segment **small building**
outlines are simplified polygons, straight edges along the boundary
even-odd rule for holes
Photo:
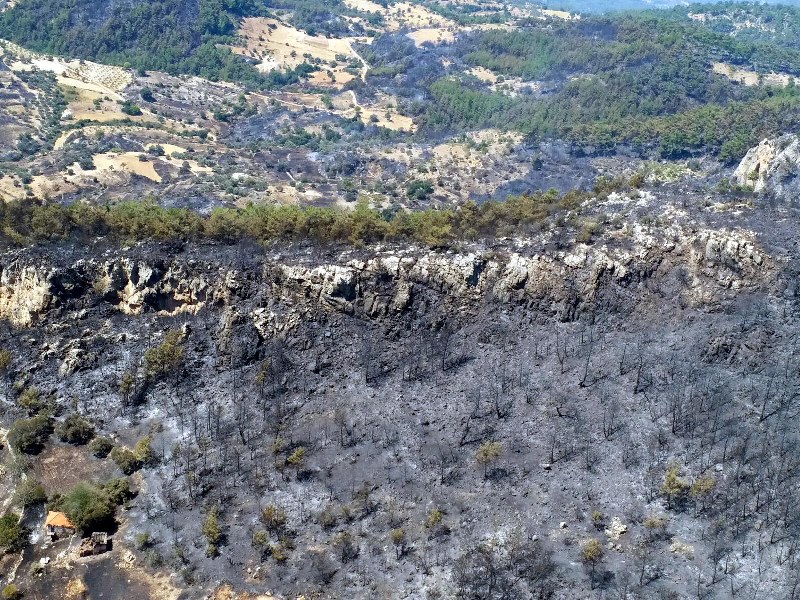
[[[45,525],[46,532],[52,537],[66,536],[74,534],[76,530],[76,528],[64,513],[56,511],[49,511],[46,518]]]
[[[78,556],[83,557],[97,555],[106,552],[110,549],[110,540],[106,532],[93,532],[89,538],[83,539],[79,548],[78,549]]]

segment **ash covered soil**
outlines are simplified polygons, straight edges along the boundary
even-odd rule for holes
[[[89,598],[163,597],[204,598],[212,591],[312,598],[766,598],[793,598],[798,588],[798,357],[798,270],[795,209],[751,197],[728,205],[667,186],[631,197],[616,193],[586,209],[621,217],[585,244],[552,232],[444,251],[425,248],[144,244],[122,250],[105,244],[42,246],[4,254],[0,284],[1,345],[14,356],[3,377],[4,428],[26,415],[18,396],[32,386],[52,401],[57,423],[76,411],[119,447],[133,448],[146,436],[152,451],[146,465],[128,478],[136,495],[117,510],[112,552],[104,556],[78,560],[32,540],[15,582],[38,597],[65,597],[78,580]],[[124,474],[110,457],[97,459],[86,446],[70,446],[53,435],[36,459],[3,451],[6,484],[13,488],[21,460],[38,465],[33,473],[50,496],[82,481],[101,483]],[[51,554],[53,559],[40,574],[27,567]]]

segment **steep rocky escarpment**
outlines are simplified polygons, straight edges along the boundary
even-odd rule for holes
[[[703,230],[682,241],[653,240],[628,249],[580,245],[568,251],[533,252],[511,246],[492,249],[477,248],[458,253],[409,248],[368,251],[343,251],[329,256],[270,256],[269,252],[244,264],[223,247],[223,260],[215,259],[213,246],[190,255],[155,252],[120,252],[117,257],[81,259],[70,263],[58,258],[58,252],[49,257],[27,257],[24,252],[9,256],[0,267],[0,317],[19,327],[30,327],[59,311],[107,306],[127,315],[196,313],[205,307],[251,304],[254,318],[263,320],[269,303],[284,303],[295,316],[323,309],[378,318],[411,309],[420,309],[435,296],[455,306],[466,306],[491,299],[532,308],[568,319],[593,306],[603,286],[629,289],[671,279],[680,271],[685,302],[701,305],[722,301],[732,290],[768,287],[773,264],[747,233]]]
[[[734,173],[734,178],[739,185],[750,187],[757,193],[768,193],[788,201],[797,199],[800,195],[800,138],[796,135],[786,135],[779,138],[763,140],[757,147],[752,148],[742,160]]]

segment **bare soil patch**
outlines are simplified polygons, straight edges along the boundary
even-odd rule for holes
[[[34,477],[42,483],[48,495],[58,492],[62,493],[78,483],[85,481],[103,482],[115,476],[116,469],[113,463],[108,459],[103,460],[97,459],[84,447],[62,446],[49,446],[38,458],[34,463]]]
[[[761,84],[771,86],[779,86],[784,87],[788,85],[793,78],[789,75],[781,73],[770,73],[761,75],[755,72],[725,63],[715,62],[712,66],[713,72],[724,76],[731,80],[747,86],[756,86]]]
[[[565,20],[580,20],[580,15],[560,10],[542,9],[541,12],[544,16],[549,17]]]
[[[327,64],[323,71],[315,76],[315,84],[339,87],[354,77],[344,70],[352,60],[361,66],[362,62],[352,48],[352,38],[329,38],[322,36],[311,36],[302,31],[286,25],[275,19],[255,17],[244,19],[237,34],[246,42],[245,46],[231,47],[232,51],[258,61],[257,68],[263,72],[293,68],[305,62],[309,56],[322,61]],[[327,69],[335,75],[333,80],[326,76]]]
[[[455,39],[455,31],[442,28],[423,28],[408,33],[407,36],[412,39],[417,47],[421,47],[425,43],[439,44],[444,43],[452,43]]]
[[[384,13],[387,30],[392,31],[404,28],[416,29],[425,28],[448,28],[457,29],[458,25],[454,22],[441,16],[422,6],[413,4],[406,2],[400,2],[390,6]]]

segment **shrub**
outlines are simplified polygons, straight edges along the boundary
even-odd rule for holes
[[[147,549],[153,543],[150,536],[148,532],[143,532],[136,535],[134,539],[134,545],[136,549],[141,551]]]
[[[425,521],[425,527],[429,529],[433,529],[441,523],[443,518],[443,512],[437,508],[433,508],[428,515]]]
[[[111,452],[114,447],[113,442],[109,438],[103,437],[97,437],[90,442],[89,447],[94,455],[99,458],[105,458]]]
[[[476,460],[483,468],[485,480],[487,477],[488,465],[492,463],[498,459],[501,453],[502,447],[499,442],[487,441],[480,446],[476,454]]]
[[[170,330],[166,334],[162,343],[145,351],[144,356],[145,370],[148,377],[156,377],[164,375],[177,368],[183,356],[183,350],[181,344],[181,332],[178,330]]]
[[[3,589],[1,593],[3,600],[19,600],[23,597],[23,593],[13,584],[7,584]]]
[[[391,530],[390,534],[390,538],[396,550],[396,555],[399,560],[405,553],[407,541],[407,536],[406,531],[402,528],[396,528]]]
[[[338,550],[341,562],[345,564],[358,557],[359,553],[359,549],[358,545],[349,532],[343,532],[334,537],[333,543],[333,547]]]
[[[60,424],[57,430],[57,434],[62,441],[75,445],[82,445],[87,443],[94,437],[94,429],[91,424],[77,413],[74,413],[67,416],[63,423]]]
[[[208,543],[206,551],[206,556],[211,557],[217,556],[218,552],[218,545],[222,538],[222,534],[218,517],[218,510],[215,508],[210,510],[205,519],[202,528],[202,532]]]
[[[46,414],[41,414],[28,419],[20,419],[14,422],[11,426],[8,433],[8,440],[10,445],[17,451],[27,454],[38,454],[43,448],[53,430],[52,422],[50,416]]]
[[[302,467],[306,452],[306,450],[304,447],[300,446],[293,451],[286,459],[287,464],[292,466],[298,470]]]
[[[105,489],[86,483],[79,483],[70,490],[58,503],[58,507],[83,534],[99,531],[108,531],[113,526],[115,506]]]
[[[684,499],[690,488],[690,485],[679,477],[679,467],[676,465],[670,465],[665,474],[664,481],[661,487],[661,491],[667,500],[667,507],[672,508],[675,504],[680,502]]]
[[[324,529],[331,529],[335,527],[337,523],[338,519],[336,512],[331,506],[325,508],[318,514],[317,519],[320,526]]]
[[[11,352],[7,349],[0,349],[0,374],[6,374],[13,357]]]
[[[256,548],[262,549],[267,547],[269,544],[269,536],[267,532],[263,530],[259,530],[254,532],[252,538],[252,545]]]
[[[581,546],[581,560],[590,568],[592,579],[593,579],[596,567],[603,559],[604,554],[602,544],[596,539],[589,539]]]
[[[121,105],[121,110],[124,114],[132,116],[138,116],[143,114],[139,106],[130,100],[125,100]]]
[[[21,482],[17,487],[14,495],[14,499],[16,503],[24,507],[30,506],[47,500],[47,496],[43,487],[39,482],[29,477]]]
[[[108,498],[116,505],[121,505],[129,499],[133,497],[130,487],[130,484],[127,478],[116,478],[109,481],[102,486],[103,491],[107,494]]]
[[[18,405],[23,408],[26,409],[29,415],[39,414],[46,405],[45,401],[41,396],[40,391],[34,387],[26,387],[20,394],[17,400]]]
[[[280,530],[285,526],[287,519],[285,512],[274,505],[268,505],[261,510],[261,521],[269,531],[276,532]]]
[[[15,552],[21,550],[24,544],[25,538],[25,530],[20,526],[18,514],[8,513],[0,517],[0,548],[5,552]]]
[[[145,553],[144,560],[146,565],[151,568],[160,568],[163,564],[163,559],[161,555],[154,549],[150,549]]]
[[[138,440],[134,448],[133,453],[143,466],[148,467],[156,465],[159,459],[151,447],[152,439],[150,435],[142,437]]]
[[[143,467],[142,463],[134,452],[126,448],[118,447],[114,447],[110,452],[110,457],[125,475],[131,475]]]
[[[408,184],[406,192],[408,197],[413,200],[425,201],[433,192],[433,187],[429,182],[420,180],[413,180]]]

